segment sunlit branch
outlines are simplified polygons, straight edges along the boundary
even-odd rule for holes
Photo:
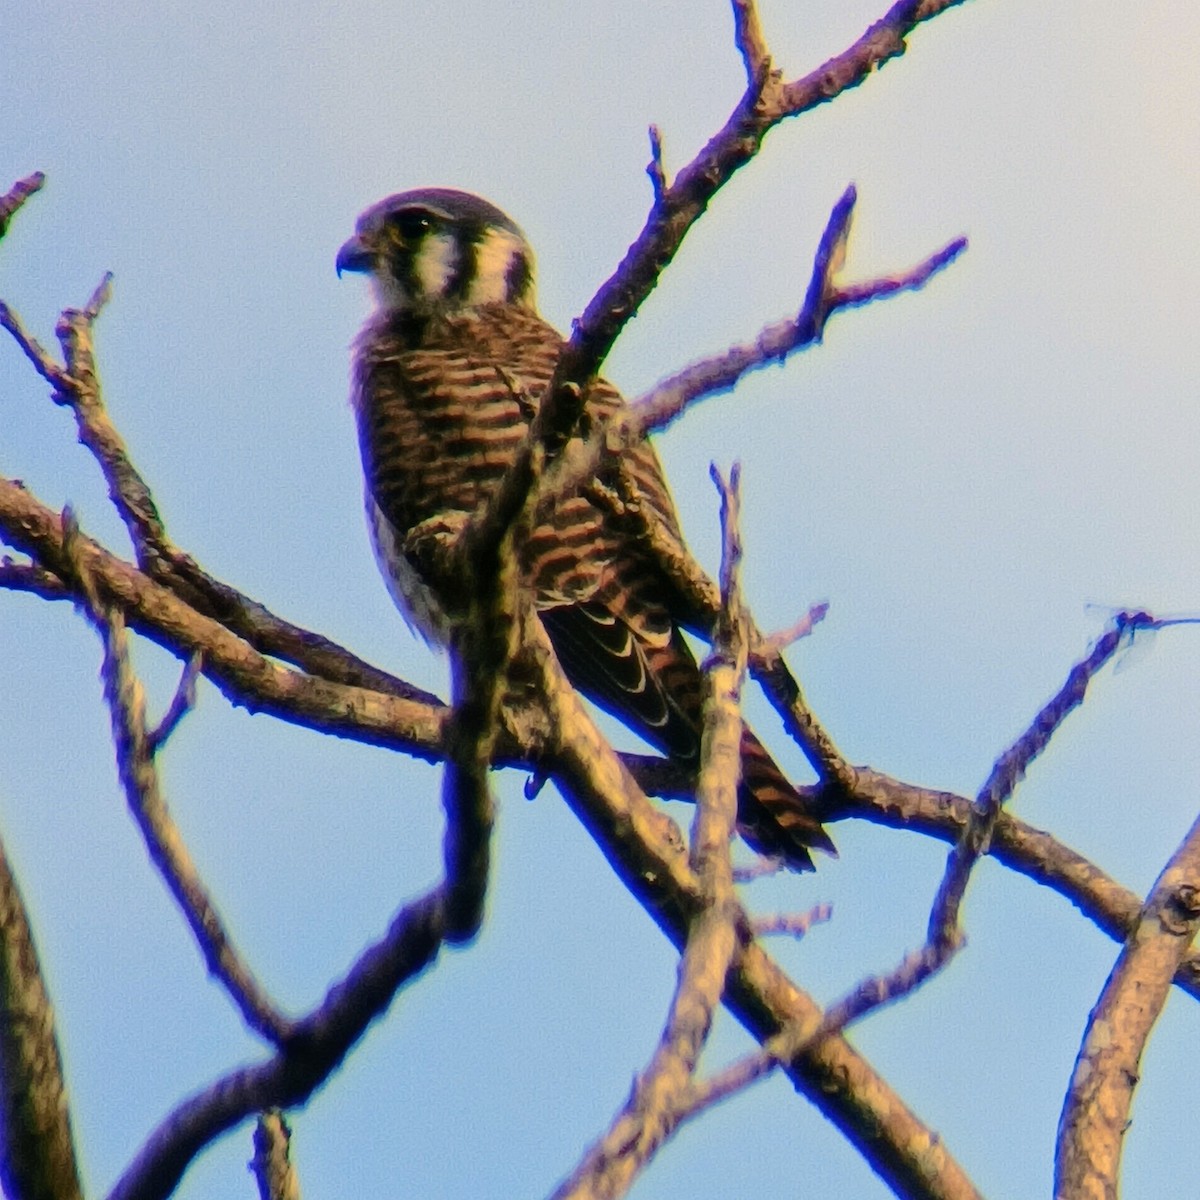
[[[558,670],[547,644],[539,659],[538,689],[549,705],[558,742],[554,752],[554,773],[574,811],[595,838],[613,868],[674,944],[682,947],[691,919],[701,906],[701,890],[673,823],[647,801],[597,730]],[[899,1196],[929,1200],[978,1200],[978,1193],[942,1142],[849,1044],[836,1035],[810,1046],[782,1066],[792,1081],[844,1134]],[[739,936],[723,1002],[756,1039],[765,1044],[785,1029],[816,1029],[822,1011],[794,985],[752,937],[748,917],[742,912],[735,921]]]
[[[290,1157],[291,1129],[282,1112],[275,1107],[259,1115],[254,1134],[254,1155],[249,1165],[258,1186],[260,1200],[301,1200],[298,1175]]]
[[[635,1081],[629,1099],[604,1135],[587,1150],[577,1168],[554,1193],[554,1200],[607,1200],[623,1195],[677,1125],[676,1111],[688,1090],[722,995],[736,940],[735,922],[741,912],[734,893],[730,845],[736,823],[742,728],[739,695],[746,664],[745,621],[738,582],[741,547],[738,525],[738,472],[736,463],[728,484],[714,467],[712,476],[721,494],[722,560],[721,574],[722,602],[711,655],[705,669],[708,688],[689,862],[699,884],[699,908],[689,921],[668,1018],[651,1063]]]
[[[200,651],[205,673],[232,702],[253,711],[266,711],[296,723],[380,745],[389,745],[432,760],[441,758],[446,710],[441,701],[397,680],[398,687],[377,691],[292,670],[272,661],[216,620],[196,610],[176,594],[80,533],[75,544],[105,604],[119,606],[130,626],[185,660]],[[0,537],[60,578],[67,574],[61,517],[17,483],[0,477]],[[337,674],[357,674],[359,661],[348,654]],[[422,699],[409,699],[404,693],[414,693]]]
[[[1055,1196],[1068,1200],[1096,1197],[1113,1200],[1118,1196],[1121,1152],[1145,1044],[1171,989],[1171,983],[1200,926],[1200,822],[1198,818],[1157,880],[1091,1013],[1065,1099],[1059,1125],[1055,1164]]]

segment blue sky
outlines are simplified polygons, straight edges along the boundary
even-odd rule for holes
[[[925,291],[834,319],[824,345],[689,414],[659,441],[693,549],[715,567],[718,523],[707,463],[743,462],[747,594],[762,626],[783,626],[816,599],[831,601],[829,619],[789,657],[847,756],[912,781],[972,793],[1118,605],[1200,609],[1197,484],[1200,248],[1196,222],[1200,9],[1150,0],[1134,20],[1114,1],[975,0],[915,33],[908,53],[850,95],[770,134],[763,154],[721,194],[605,366],[629,394],[797,307],[828,210],[851,180],[860,197],[847,274],[857,278],[906,266],[963,232],[971,250]],[[369,303],[359,279],[336,280],[332,259],[360,210],[387,193],[432,183],[478,190],[510,212],[538,248],[542,310],[565,328],[624,253],[649,208],[646,125],[661,127],[668,171],[690,159],[735,103],[743,81],[725,2],[294,4],[283,7],[46,1],[9,23],[0,56],[0,184],[41,168],[49,180],[0,245],[0,292],[47,343],[59,309],[84,302],[105,269],[117,278],[97,339],[108,403],[178,542],[218,577],[416,683],[444,692],[445,664],[409,635],[377,578],[361,517],[357,455],[347,397],[347,347]],[[504,776],[494,889],[483,935],[404,993],[341,1073],[293,1120],[306,1195],[543,1195],[614,1112],[653,1048],[674,980],[671,952],[550,788],[530,805]],[[65,606],[0,596],[0,825],[32,910],[57,1009],[88,1192],[104,1192],[170,1105],[229,1066],[260,1054],[205,971],[122,809],[99,691],[97,640]],[[244,948],[281,1001],[302,1009],[436,872],[440,836],[435,769],[234,711],[208,686],[163,760],[168,799]],[[985,863],[965,908],[970,945],[946,976],[851,1036],[991,1196],[1045,1193],[1059,1108],[1081,1032],[1117,949],[1059,897]],[[1179,629],[1105,675],[1018,792],[1014,808],[1143,892],[1194,818],[1199,761],[1196,634]],[[917,944],[944,850],[923,838],[842,823],[837,863],[753,887],[757,911],[834,905],[833,923],[775,951],[802,985],[824,1000]],[[634,1190],[647,1197],[888,1194],[817,1112],[774,1079],[685,1130]],[[125,546],[95,469],[13,345],[0,342],[0,468],[53,504],[73,503],[85,531]],[[1170,1195],[1192,1159],[1175,1132],[1195,1093],[1185,1050],[1200,1032],[1195,1004],[1176,995],[1150,1047],[1126,1148],[1127,1196]],[[771,1],[761,11],[778,64],[796,76],[854,40],[884,5]],[[249,1132],[237,1132],[204,1156],[184,1179],[183,1197],[248,1193]],[[158,705],[169,699],[176,667],[152,646],[138,655]],[[752,698],[750,716],[785,761],[802,771],[767,708]],[[747,1049],[747,1038],[723,1017],[706,1066]]]

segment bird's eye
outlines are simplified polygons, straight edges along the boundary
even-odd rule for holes
[[[409,209],[397,213],[389,218],[389,223],[405,243],[414,243],[420,241],[433,225],[433,216],[426,211]]]

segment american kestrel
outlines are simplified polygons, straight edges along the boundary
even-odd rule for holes
[[[391,593],[410,625],[432,642],[446,644],[451,627],[443,588],[425,575],[406,538],[417,527],[459,527],[499,483],[519,446],[554,369],[564,340],[536,312],[534,254],[518,226],[492,203],[467,193],[434,187],[393,195],[364,211],[336,258],[337,269],[368,274],[377,306],[354,343],[352,396],[364,471],[367,517],[378,561]],[[539,512],[522,553],[519,574],[567,676],[577,688],[671,758],[694,765],[699,759],[703,679],[680,629],[700,620],[640,540],[586,487]],[[739,793],[739,830],[749,845],[798,869],[811,869],[810,848],[834,849],[816,818],[748,727],[742,736],[743,780]],[[643,499],[674,536],[680,536],[678,519],[657,455],[645,441],[627,454],[623,465]],[[626,403],[613,386],[598,378],[587,389],[584,422],[591,425],[618,412]]]

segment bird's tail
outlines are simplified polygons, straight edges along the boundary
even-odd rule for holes
[[[738,826],[740,834],[753,849],[764,855],[783,858],[793,870],[812,870],[814,865],[809,850],[815,848],[836,855],[835,847],[805,799],[790,782],[752,731],[744,725],[741,745],[742,779],[739,791]]]

